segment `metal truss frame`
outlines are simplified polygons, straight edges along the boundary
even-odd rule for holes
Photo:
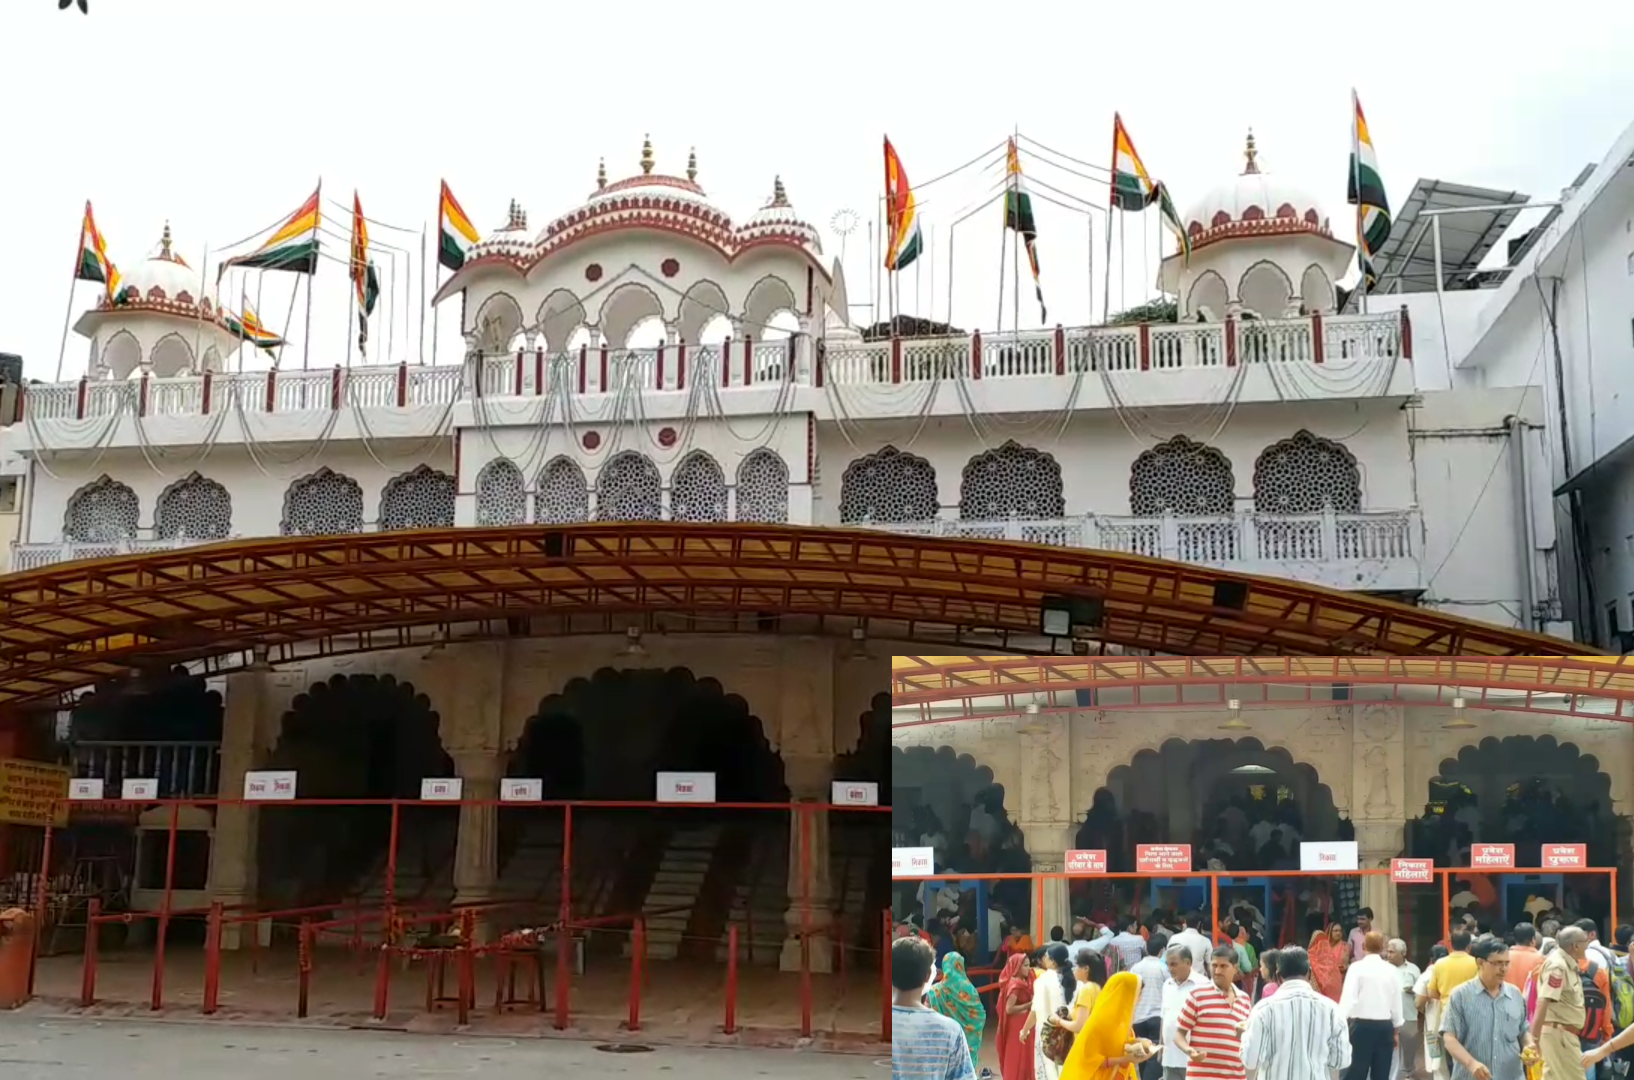
[[[805,526],[646,522],[480,528],[246,540],[51,566],[0,577],[0,708],[50,700],[90,683],[124,677],[133,667],[194,663],[263,646],[287,651],[314,640],[395,638],[412,629],[500,621],[531,637],[535,619],[562,626],[581,616],[702,620],[746,619],[759,629],[779,629],[779,621],[853,619],[876,639],[1007,648],[1038,640],[1043,606],[1053,598],[1091,601],[1102,614],[1094,633],[1102,644],[1170,655],[1551,655],[1582,649],[1572,643],[1350,593],[1106,551]]]

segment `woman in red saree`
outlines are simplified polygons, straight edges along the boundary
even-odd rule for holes
[[[1033,994],[1034,973],[1031,967],[1029,953],[1018,952],[1011,955],[1000,977],[997,1043],[999,1048],[1000,1070],[1003,1080],[1034,1080],[1034,1035],[1025,1040],[1019,1039],[1019,1032],[1030,1011]]]
[[[1320,993],[1338,1003],[1343,988],[1345,961],[1348,957],[1348,946],[1343,940],[1342,927],[1337,923],[1332,923],[1325,929],[1316,930],[1313,934],[1308,949],[1311,971],[1310,984]]]

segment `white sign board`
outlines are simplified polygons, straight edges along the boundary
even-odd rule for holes
[[[69,799],[80,801],[98,801],[104,798],[105,782],[103,778],[78,778],[70,781],[69,794]]]
[[[716,801],[716,773],[668,772],[658,772],[656,779],[656,801],[676,803],[712,803]]]
[[[462,797],[463,783],[461,778],[422,778],[420,799],[424,801],[460,801]]]
[[[1334,842],[1302,842],[1300,846],[1301,871],[1319,873],[1341,871],[1354,871],[1359,869],[1359,855],[1357,841],[1338,841]]]
[[[247,771],[244,779],[243,800],[248,801],[282,801],[295,799],[297,791],[297,772],[293,770]]]
[[[154,778],[135,779],[127,778],[122,781],[121,799],[126,800],[156,800],[158,796],[158,780]]]
[[[879,785],[874,782],[846,781],[833,781],[831,799],[832,805],[875,806],[879,805]]]
[[[505,778],[501,781],[500,796],[501,802],[534,802],[541,801],[543,797],[543,781],[538,778]]]
[[[892,848],[892,877],[931,877],[934,872],[934,848],[930,847]]]

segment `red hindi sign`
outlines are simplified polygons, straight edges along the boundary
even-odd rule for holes
[[[1192,849],[1190,844],[1144,844],[1136,847],[1136,872],[1155,874],[1189,874],[1192,869]]]
[[[1507,870],[1515,868],[1515,844],[1477,843],[1471,847],[1471,870]]]
[[[1064,868],[1067,875],[1078,874],[1086,875],[1103,874],[1107,872],[1107,854],[1105,850],[1068,850],[1065,854]]]
[[[1391,881],[1396,884],[1429,884],[1435,882],[1433,859],[1403,858],[1392,858],[1391,863]]]
[[[1543,844],[1541,850],[1540,867],[1546,870],[1567,870],[1586,869],[1588,865],[1587,850],[1585,844]]]

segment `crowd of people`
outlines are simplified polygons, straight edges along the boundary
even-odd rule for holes
[[[1471,916],[1454,913],[1450,935],[1431,949],[1422,968],[1410,959],[1407,943],[1375,929],[1372,912],[1363,907],[1352,924],[1314,926],[1308,946],[1257,950],[1245,926],[1228,916],[1211,938],[1183,917],[1155,927],[1131,914],[1101,928],[1076,921],[1070,940],[1059,926],[1041,948],[1018,930],[1004,940],[1002,972],[990,986],[974,986],[961,953],[905,925],[892,945],[893,1080],[974,1080],[997,1073],[1005,1080],[1291,1080],[1519,1080],[1620,1080],[1634,1061],[1634,971],[1628,954],[1634,927],[1618,926],[1611,942],[1601,942],[1595,921],[1520,923],[1502,936],[1483,930]]]

